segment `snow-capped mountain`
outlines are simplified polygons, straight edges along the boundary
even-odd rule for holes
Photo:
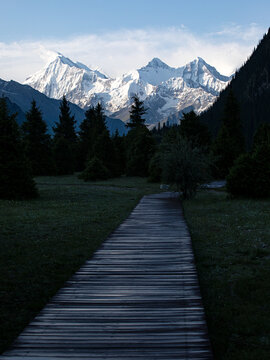
[[[101,102],[106,110],[107,115],[119,118],[125,121],[129,118],[129,110],[132,96],[136,94],[144,101],[148,111],[145,116],[147,124],[153,124],[164,121],[175,113],[179,114],[187,109],[193,109],[199,113],[205,110],[214,102],[220,91],[226,87],[231,78],[222,75],[213,67],[206,63],[200,56],[183,67],[175,68],[169,66],[157,58],[152,59],[147,65],[137,70],[131,71],[116,78],[111,78],[96,70],[91,70],[87,66],[77,62],[75,63],[59,53],[55,59],[46,67],[32,76],[26,79],[25,83],[52,98],[60,99],[64,95],[72,102],[84,109]]]

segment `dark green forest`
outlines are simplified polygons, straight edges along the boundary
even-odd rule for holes
[[[250,57],[234,75],[228,87],[223,90],[218,98],[211,108],[199,116],[201,121],[208,126],[213,136],[216,136],[221,126],[224,108],[226,100],[230,91],[233,91],[239,105],[240,111],[240,117],[247,148],[250,149],[252,145],[254,135],[257,129],[262,123],[266,122],[270,123],[270,104],[269,100],[270,96],[270,29],[269,29]]]

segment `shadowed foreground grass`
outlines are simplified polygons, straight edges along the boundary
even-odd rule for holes
[[[41,198],[29,201],[14,201],[0,200],[0,299],[0,353],[7,347],[64,283],[92,254],[102,242],[127,216],[144,194],[159,192],[159,185],[147,183],[145,179],[139,178],[122,178],[99,182],[85,183],[74,176],[65,176],[61,177],[42,177],[36,178]]]
[[[191,232],[199,276],[202,294],[205,307],[210,336],[216,360],[270,360],[270,200],[229,200],[225,192],[208,191],[199,193],[195,199],[184,202],[184,212]]]

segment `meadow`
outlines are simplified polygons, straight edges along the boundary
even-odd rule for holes
[[[37,199],[25,201],[16,201],[0,200],[0,299],[0,353],[7,347],[64,283],[93,253],[107,236],[127,217],[143,195],[160,192],[158,184],[148,184],[145,178],[120,178],[88,183],[83,182],[75,176],[40,177],[35,179],[41,196]]]
[[[201,192],[193,199],[183,203],[186,219],[191,233],[197,266],[201,291],[205,308],[210,338],[216,360],[268,360],[270,352],[270,217],[270,200],[230,199],[225,191],[211,191]]]
[[[145,178],[131,178],[125,177],[88,183],[83,182],[75,176],[41,177],[36,179],[40,195],[38,199],[27,201],[0,201],[0,244],[1,248],[0,259],[0,351],[4,350],[74,272],[87,260],[106,238],[128,215],[143,195],[159,192],[159,184],[148,183]],[[270,208],[270,200],[230,199],[225,191],[204,190],[199,192],[194,199],[183,202],[184,213],[190,229],[211,342],[216,360],[269,360],[270,346]]]

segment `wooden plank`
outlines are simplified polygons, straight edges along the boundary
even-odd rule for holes
[[[154,359],[165,360],[182,359],[201,360],[212,359],[198,283],[191,242],[187,226],[183,218],[179,201],[173,193],[164,193],[144,197],[130,215],[109,237],[91,259],[84,264],[26,328],[14,343],[12,347],[1,356],[0,360],[51,360],[78,359],[101,360]]]

